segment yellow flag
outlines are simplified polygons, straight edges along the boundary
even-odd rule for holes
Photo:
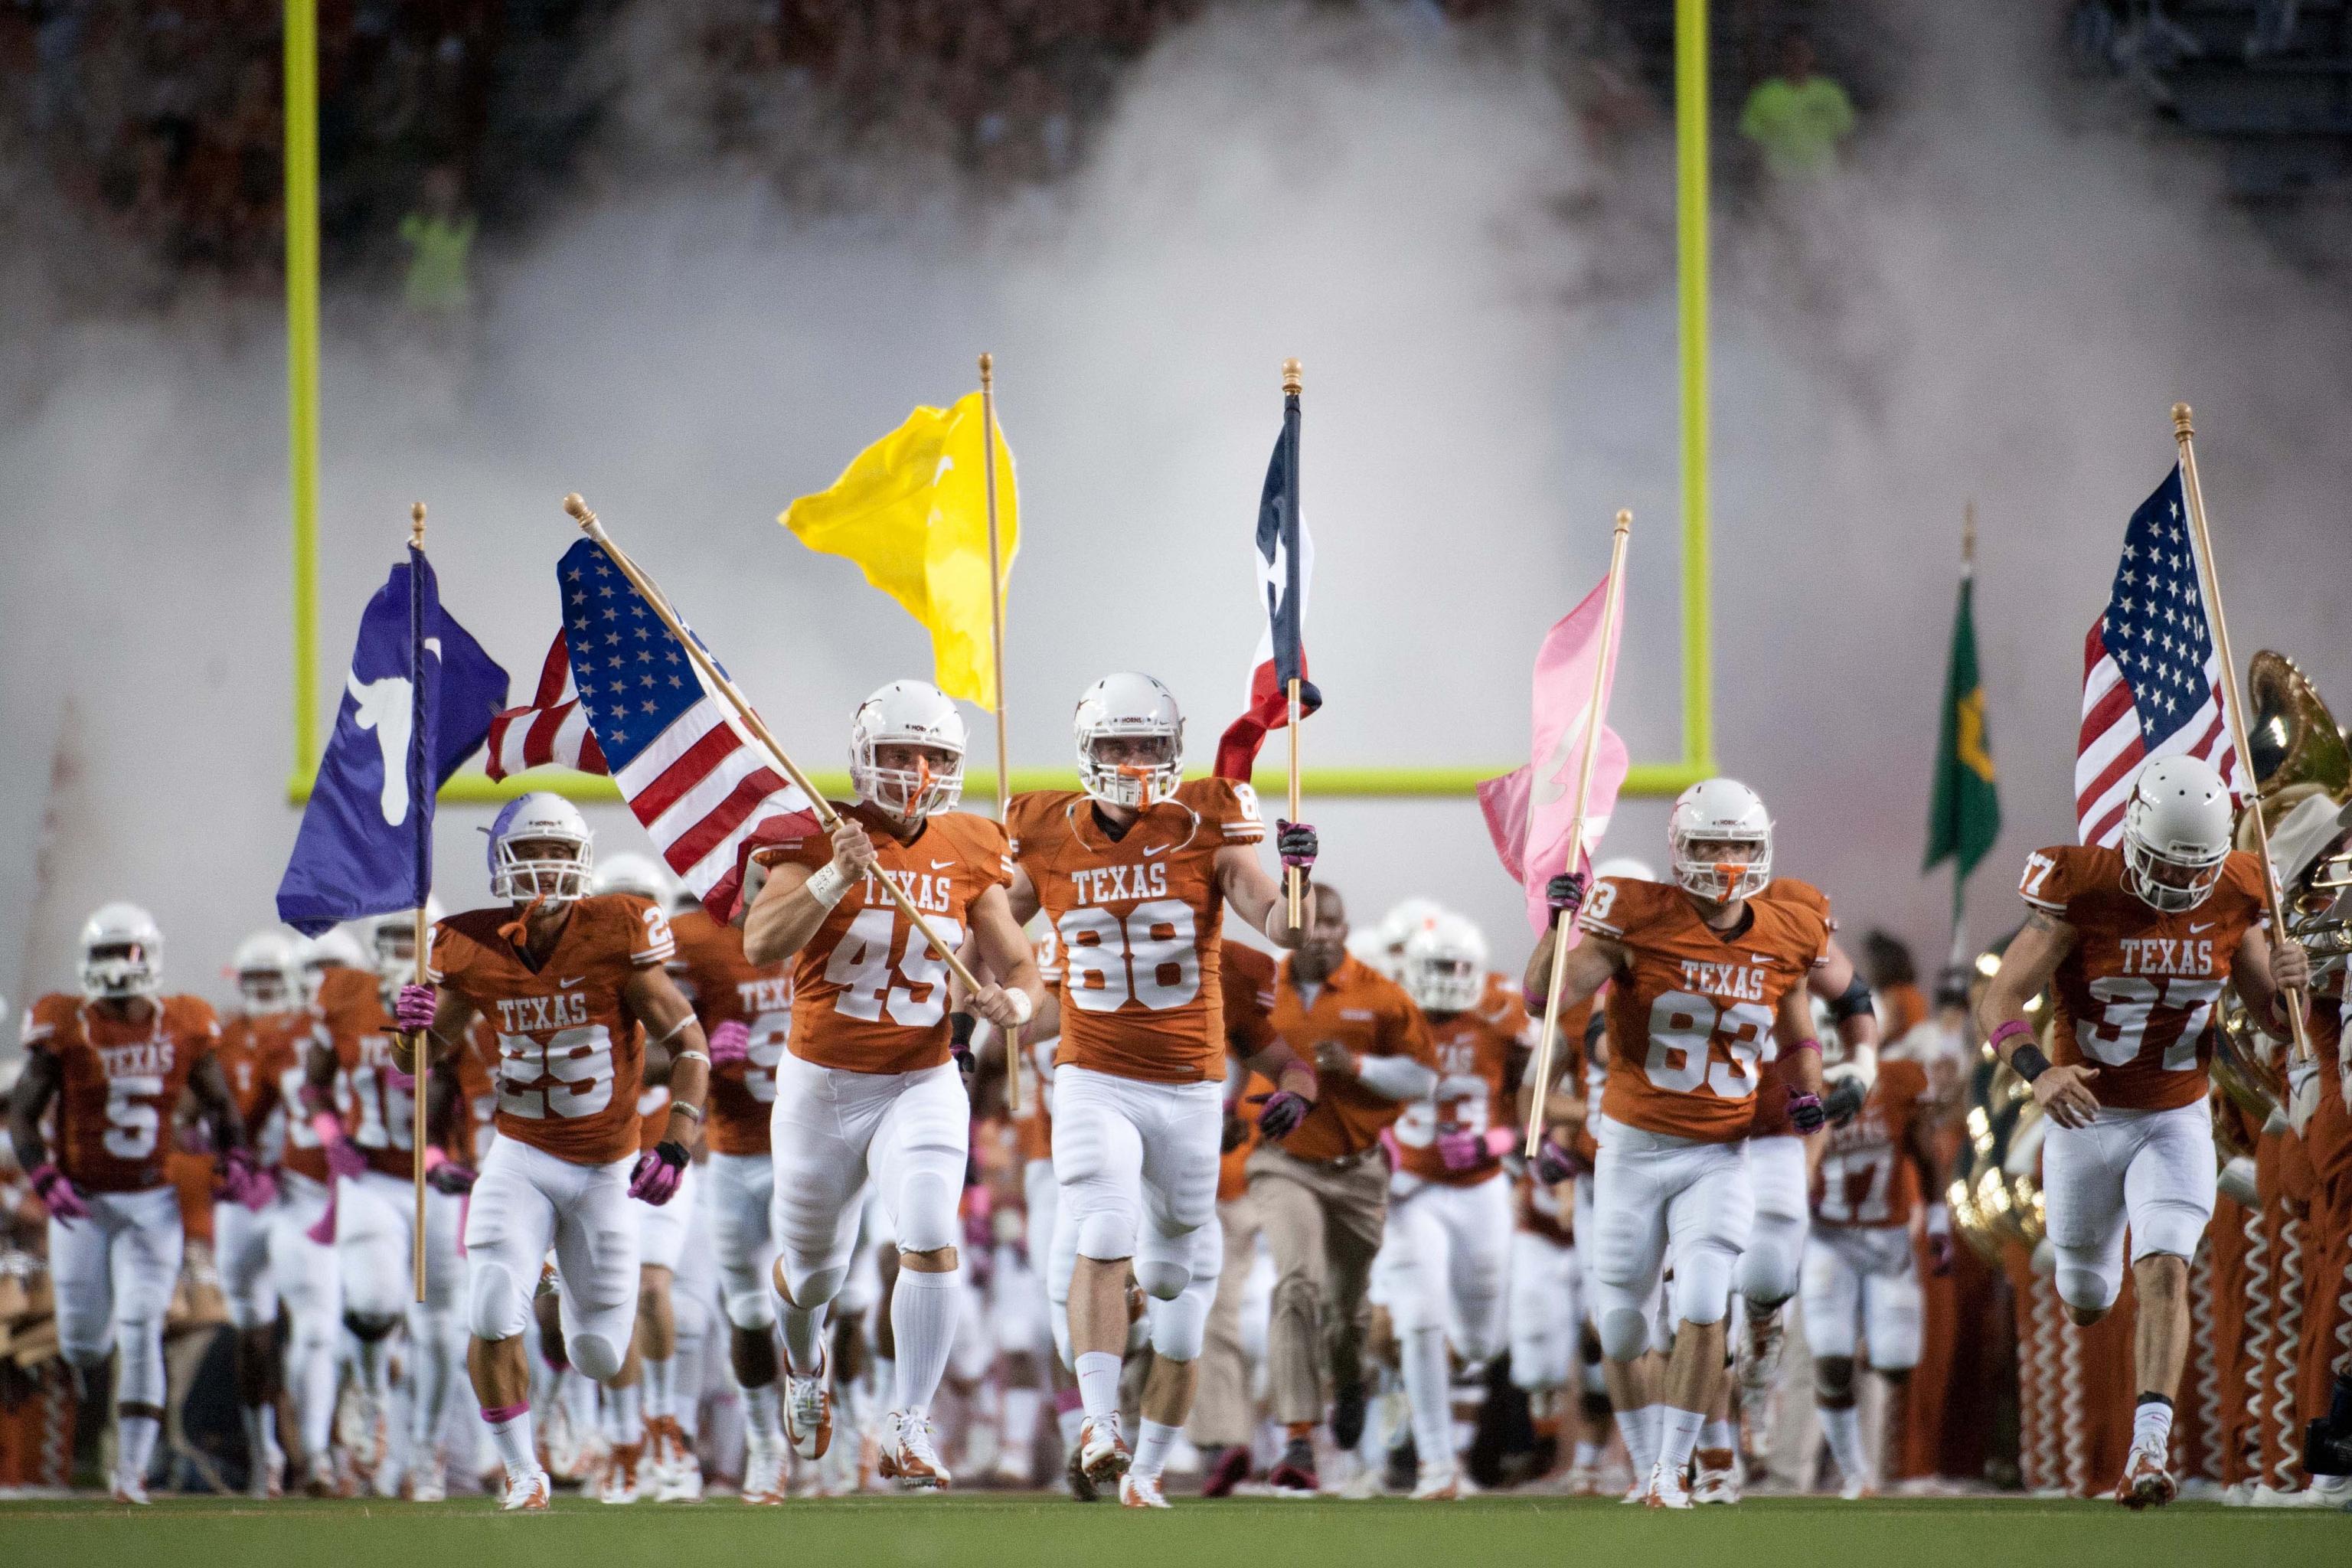
[[[991,643],[989,543],[981,395],[975,391],[946,410],[918,406],[902,426],[859,454],[829,489],[794,500],[778,520],[811,548],[855,561],[873,585],[892,596],[931,634],[937,686],[946,693],[993,711],[996,675]],[[1007,584],[1018,542],[1018,506],[1013,458],[1000,426],[995,443],[1002,576]]]

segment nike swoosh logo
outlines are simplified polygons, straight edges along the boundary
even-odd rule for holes
[[[1154,847],[1147,847],[1142,850],[1144,858],[1150,858],[1170,849],[1173,846],[1164,845]]]
[[[952,860],[946,861],[932,860],[929,867],[935,871],[950,868],[957,863]]]
[[[575,988],[584,984],[584,976],[574,979],[558,981],[559,989],[566,990]]]
[[[2192,935],[2212,929],[2217,922],[2207,922],[2203,924],[2191,923],[2188,929]]]

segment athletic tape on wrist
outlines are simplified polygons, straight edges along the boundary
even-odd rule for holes
[[[811,875],[804,885],[805,889],[821,906],[829,909],[838,904],[845,894],[849,885],[848,878],[829,862]]]

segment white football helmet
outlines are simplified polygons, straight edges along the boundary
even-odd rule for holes
[[[649,856],[625,852],[599,862],[592,882],[596,893],[632,893],[660,905],[667,901],[672,888],[666,868]]]
[[[369,968],[368,957],[349,926],[337,926],[315,938],[299,938],[295,954],[300,971],[302,994],[305,1003],[315,1002],[325,973],[335,968]]]
[[[1595,880],[1606,878],[1657,883],[1660,879],[1654,868],[1649,863],[1634,857],[1613,857],[1596,865],[1593,873]]]
[[[1771,879],[1773,823],[1759,795],[1746,784],[1728,778],[1714,778],[1695,784],[1678,795],[1669,820],[1670,863],[1675,882],[1689,894],[1714,903],[1724,903],[1760,892]],[[1699,856],[1696,846],[1727,843],[1754,845],[1753,858],[1742,862]]]
[[[1412,933],[1403,948],[1401,983],[1407,993],[1424,1012],[1448,1014],[1465,1012],[1477,1004],[1486,987],[1489,952],[1487,942],[1477,926],[1464,916],[1441,912]]]
[[[953,809],[960,803],[967,734],[965,721],[951,700],[928,682],[898,679],[881,688],[862,703],[854,716],[850,736],[850,775],[857,796],[902,822],[916,823],[933,814]],[[882,746],[914,746],[941,754],[945,760],[936,765],[927,759],[913,768],[884,768],[877,759]]]
[[[415,912],[413,909],[381,914],[367,921],[369,954],[372,968],[384,984],[393,987],[415,982]],[[425,913],[428,931],[443,919],[446,912],[437,898],[428,897]]]
[[[242,941],[233,954],[232,968],[242,1005],[249,1015],[265,1015],[289,1011],[302,1002],[301,978],[293,939],[275,928],[258,931]]]
[[[593,868],[593,837],[583,817],[572,804],[549,792],[530,792],[505,805],[488,830],[490,887],[493,897],[520,904],[536,900],[561,904],[587,895]],[[528,858],[520,852],[524,846],[541,847],[539,853]]]
[[[2218,883],[2232,843],[2233,814],[2230,795],[2216,769],[2200,759],[2175,755],[2148,763],[2141,770],[2124,816],[2122,842],[2128,889],[2159,912],[2178,913],[2202,904]]]
[[[1078,773],[1087,795],[1104,804],[1141,810],[1173,797],[1181,784],[1183,723],[1175,698],[1160,681],[1148,675],[1122,671],[1098,679],[1080,697],[1073,718]],[[1108,761],[1097,757],[1097,744],[1106,741],[1141,742],[1147,757],[1142,761]]]
[[[160,986],[163,936],[153,919],[143,908],[125,902],[103,905],[89,917],[81,931],[79,974],[83,994],[87,1000],[117,999],[155,994]]]

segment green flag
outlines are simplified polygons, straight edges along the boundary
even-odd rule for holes
[[[1961,580],[1949,655],[1924,871],[1948,858],[1956,862],[1956,906],[1959,885],[1993,845],[2001,826],[1995,768],[1987,729],[1972,616],[1972,573]]]

